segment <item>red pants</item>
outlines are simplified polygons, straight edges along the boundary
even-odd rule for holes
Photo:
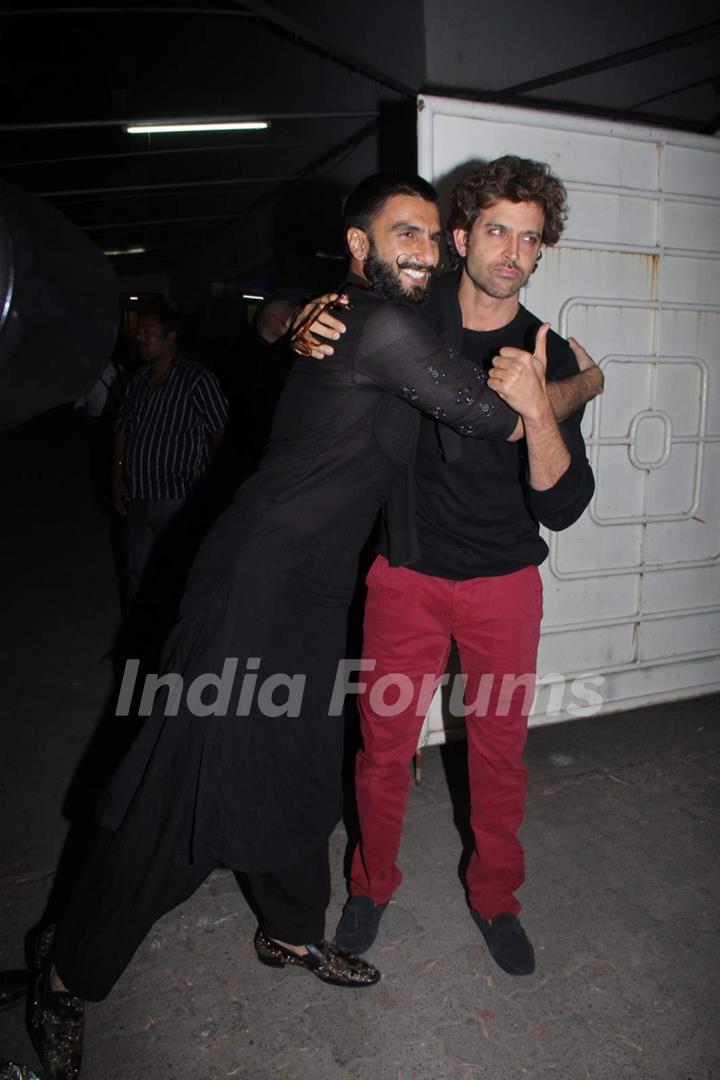
[[[514,893],[524,881],[524,858],[517,834],[523,818],[528,773],[521,759],[527,733],[527,717],[534,694],[536,659],[542,613],[542,584],[536,566],[506,575],[457,582],[433,577],[404,568],[391,568],[383,557],[378,557],[368,573],[364,629],[364,658],[377,661],[374,670],[360,674],[365,687],[359,699],[363,745],[356,762],[356,791],[361,837],[351,868],[350,895],[369,895],[376,904],[388,901],[403,880],[397,861],[409,784],[409,769],[432,692],[432,679],[439,680],[445,671],[452,637],[456,642],[467,683],[464,696],[468,742],[468,765],[474,845],[466,876],[471,907],[488,920],[500,912],[520,912]],[[455,689],[455,701],[464,702]]]

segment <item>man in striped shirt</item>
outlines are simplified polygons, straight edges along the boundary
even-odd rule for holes
[[[207,471],[213,454],[219,443],[227,418],[227,406],[215,376],[201,365],[180,355],[178,346],[179,322],[177,314],[168,307],[145,311],[139,318],[136,339],[145,363],[130,381],[117,424],[112,467],[112,496],[115,510],[126,519],[127,563],[127,588],[131,603],[135,600],[141,580],[156,540],[182,510],[191,492]]]

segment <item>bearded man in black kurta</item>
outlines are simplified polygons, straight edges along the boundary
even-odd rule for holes
[[[345,640],[347,610],[354,587],[358,556],[380,506],[415,454],[421,409],[467,437],[519,438],[522,426],[515,412],[492,391],[493,376],[450,353],[413,309],[437,264],[440,227],[435,191],[418,177],[370,177],[346,203],[346,234],[351,254],[349,333],[331,361],[320,365],[312,359],[295,363],[279,405],[269,445],[257,474],[244,484],[205,540],[190,575],[177,624],[165,647],[163,672],[181,674],[185,687],[199,675],[220,674],[228,658],[238,658],[240,671],[256,670],[259,684],[280,672],[305,676],[300,715],[270,715],[256,703],[248,712],[239,700],[239,685],[220,715],[199,715],[184,695],[169,711],[165,700],[157,704],[111,786],[99,814],[101,835],[54,934],[49,927],[41,936],[31,1031],[49,1077],[68,1080],[80,1072],[83,999],[99,1000],[106,996],[156,919],[189,896],[219,863],[246,872],[262,916],[255,942],[260,961],[273,966],[300,965],[327,982],[354,987],[376,983],[380,974],[370,965],[324,941],[324,913],[329,898],[328,837],[340,817],[342,721],[329,709]]]

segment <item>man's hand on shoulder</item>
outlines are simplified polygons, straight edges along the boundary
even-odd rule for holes
[[[603,392],[604,386],[604,373],[578,341],[571,337],[568,342],[580,370],[578,374],[551,381],[547,385],[547,391],[553,410],[558,421],[563,421],[578,411],[588,402]]]
[[[581,373],[588,373],[586,379],[595,390],[591,397],[597,396],[603,392],[604,388],[604,374],[602,370],[595,362],[585,349],[574,337],[569,337],[568,343],[574,354],[579,369]]]
[[[320,359],[334,354],[334,349],[330,342],[337,341],[346,330],[346,325],[334,315],[333,311],[350,303],[346,294],[326,293],[309,301],[295,310],[290,326],[291,336],[291,347],[298,355]]]
[[[330,342],[335,341],[345,332],[347,326],[331,313],[339,305],[347,305],[349,301],[345,294],[327,293],[299,304],[284,299],[270,300],[263,305],[256,319],[256,332],[268,344],[275,344],[289,333],[291,340],[291,346],[298,355],[314,357],[318,359],[332,355],[334,350]]]

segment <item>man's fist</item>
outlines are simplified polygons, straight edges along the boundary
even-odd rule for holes
[[[545,379],[547,364],[547,347],[546,340],[550,327],[549,323],[544,323],[538,329],[533,353],[513,347],[504,346],[492,361],[492,366],[488,379],[488,385],[509,405],[525,419],[537,420],[542,418],[550,407],[545,388]]]

